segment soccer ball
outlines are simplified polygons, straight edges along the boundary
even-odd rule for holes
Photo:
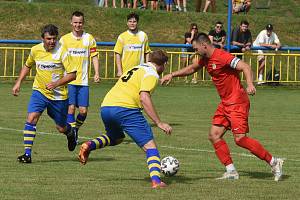
[[[168,156],[164,158],[161,161],[161,169],[162,173],[166,176],[173,176],[178,172],[179,168],[179,161],[175,158],[171,156]]]

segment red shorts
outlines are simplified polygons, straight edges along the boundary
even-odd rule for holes
[[[249,132],[248,119],[250,104],[250,102],[245,102],[245,103],[229,105],[224,105],[220,103],[217,109],[213,118],[212,123],[214,125],[221,125],[225,127],[225,128],[229,130],[231,129],[234,134],[240,134],[247,133]]]

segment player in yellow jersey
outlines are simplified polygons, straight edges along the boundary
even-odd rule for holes
[[[77,130],[84,122],[86,118],[88,110],[89,102],[89,89],[88,85],[89,71],[89,61],[91,57],[95,72],[94,79],[95,82],[99,82],[99,68],[98,53],[96,50],[96,42],[92,35],[88,33],[84,32],[83,28],[84,22],[84,13],[77,11],[72,13],[71,20],[72,30],[73,31],[65,35],[60,39],[60,43],[67,49],[71,58],[70,61],[77,69],[76,79],[68,84],[69,94],[68,123]],[[79,112],[75,120],[75,113],[76,107],[79,108]],[[78,134],[76,134],[76,141],[78,138]]]
[[[23,133],[24,135],[24,142],[25,154],[18,157],[18,161],[24,163],[31,163],[31,152],[36,132],[36,125],[45,108],[49,116],[55,121],[57,130],[67,136],[68,142],[68,147],[71,152],[76,148],[76,141],[75,132],[67,122],[67,111],[68,107],[67,92],[67,83],[75,79],[76,75],[76,68],[70,65],[69,58],[65,49],[57,43],[58,29],[55,25],[50,24],[43,27],[41,36],[43,42],[32,47],[30,54],[25,64],[22,69],[18,78],[12,90],[13,96],[18,96],[20,91],[21,83],[34,65],[36,66],[36,74],[33,85],[33,90],[28,107],[28,113]]]
[[[151,96],[158,82],[159,76],[163,71],[168,58],[164,52],[160,50],[152,52],[149,56],[149,62],[134,67],[125,72],[120,78],[113,88],[108,92],[103,101],[101,107],[101,116],[105,126],[106,134],[100,136],[92,140],[82,144],[79,155],[79,160],[82,164],[86,164],[90,151],[107,146],[114,146],[120,144],[125,137],[124,132],[130,136],[140,148],[142,148],[145,152],[153,188],[162,187],[167,186],[160,180],[160,155],[153,137],[153,134],[150,126],[141,111],[143,109],[153,122],[168,135],[171,134],[172,128],[170,125],[161,121],[154,107]]]
[[[149,46],[148,37],[146,33],[142,31],[138,30],[138,25],[139,17],[136,13],[132,13],[127,16],[127,22],[128,30],[119,35],[116,44],[114,48],[114,52],[116,53],[117,75],[119,78],[122,74],[122,73],[135,66],[142,64],[147,60],[147,56],[151,51]]]

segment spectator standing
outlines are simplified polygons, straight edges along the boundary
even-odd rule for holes
[[[241,49],[237,49],[231,51],[234,53],[243,53],[249,50],[250,50],[252,43],[252,37],[251,33],[249,29],[249,25],[248,21],[244,20],[242,22],[241,20],[240,26],[235,28],[232,32],[232,45],[238,46]],[[238,57],[240,57],[239,55]]]
[[[251,7],[251,0],[232,0],[232,13],[236,13],[237,14],[241,12],[248,13]]]
[[[223,48],[225,44],[226,34],[226,33],[223,29],[223,23],[219,21],[217,23],[216,21],[215,27],[214,29],[210,31],[208,35],[212,43],[215,48]]]
[[[215,13],[216,11],[216,0],[206,0],[205,6],[203,12],[207,12],[207,11],[210,5],[211,9],[211,12]]]
[[[271,48],[276,50],[277,51],[281,46],[279,39],[276,33],[273,32],[273,26],[272,24],[268,24],[265,29],[260,32],[256,38],[256,39],[253,44],[253,46],[258,46]],[[258,52],[260,55],[258,57],[259,64],[259,68],[258,73],[259,73],[258,78],[258,84],[260,84],[264,83],[263,79],[263,75],[265,66],[265,57],[261,54],[263,54],[263,51],[262,50],[258,50]]]
[[[148,37],[146,33],[138,29],[139,16],[135,13],[130,13],[127,17],[127,22],[128,30],[119,35],[116,44],[114,48],[114,52],[116,53],[117,75],[119,78],[123,72],[133,67],[144,63],[145,59],[148,60],[148,55],[151,51],[149,46]]]
[[[158,10],[158,1],[160,0],[151,0],[151,10]]]
[[[166,11],[168,12],[172,12],[172,8],[173,0],[163,0],[165,1]]]
[[[200,12],[202,9],[201,10],[202,0],[195,0],[195,10],[196,12]]]
[[[147,0],[142,0],[142,5],[141,9],[146,9],[147,7]],[[137,8],[138,0],[134,0],[133,3],[133,8],[136,9]]]
[[[186,12],[187,12],[186,5],[187,7],[187,1],[186,0],[177,0],[177,7],[178,11],[182,11],[181,5],[180,7],[181,1],[182,1],[183,11]]]
[[[112,0],[112,7],[115,8],[116,8],[116,4],[115,0]],[[106,7],[107,9],[108,5],[108,0],[105,0],[104,7]]]

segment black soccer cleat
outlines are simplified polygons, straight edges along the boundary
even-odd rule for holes
[[[68,143],[68,147],[69,151],[74,151],[76,147],[77,143],[76,141],[77,129],[75,128],[71,128],[71,131],[70,132],[67,136]]]
[[[31,163],[32,161],[31,156],[28,155],[28,154],[24,154],[20,156],[16,159],[21,163]]]

